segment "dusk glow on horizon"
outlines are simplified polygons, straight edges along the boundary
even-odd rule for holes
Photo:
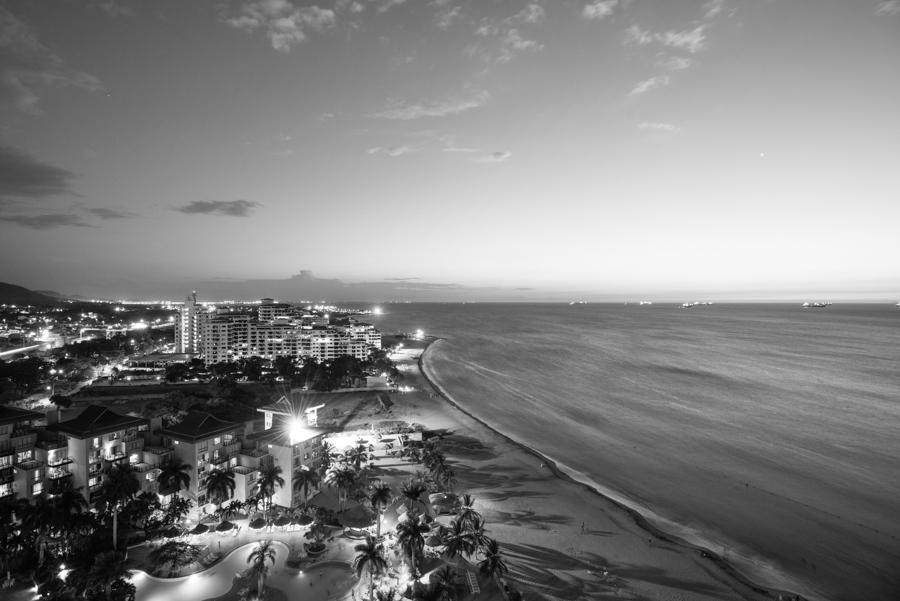
[[[899,203],[900,2],[892,1],[601,0],[468,2],[456,0],[298,0],[55,2],[12,0],[0,5],[0,251],[5,256],[0,281],[87,297],[182,298],[194,288],[208,299],[278,297],[287,300],[490,300],[639,298],[709,291],[718,298],[893,298],[900,294]]]

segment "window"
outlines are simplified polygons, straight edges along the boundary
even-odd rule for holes
[[[207,450],[209,441],[208,440],[204,440],[198,444],[198,451],[202,452]]]
[[[36,496],[41,494],[43,489],[43,484],[42,482],[38,482],[34,484],[33,489],[33,495]]]
[[[215,446],[216,445],[219,445],[221,442],[221,437],[215,437],[213,442]]]
[[[94,448],[99,448],[100,446],[100,439],[99,437],[95,437],[94,439],[93,437],[92,446]]]
[[[36,482],[41,480],[41,471],[39,470],[35,470],[34,475],[34,479]]]
[[[29,450],[18,452],[16,462],[19,463],[27,461],[32,458],[32,451],[30,448]]]

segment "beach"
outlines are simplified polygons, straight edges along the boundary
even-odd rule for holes
[[[647,525],[638,514],[561,473],[547,458],[508,438],[460,409],[429,376],[428,345],[441,343],[429,341],[392,355],[404,374],[403,385],[415,388],[413,392],[394,395],[393,418],[421,424],[430,430],[447,431],[441,445],[458,478],[457,491],[475,496],[477,509],[484,515],[490,536],[498,540],[510,566],[509,577],[531,598],[564,599],[631,598],[679,601],[706,600],[791,598],[790,593],[764,590],[740,576],[714,554],[682,542]]]

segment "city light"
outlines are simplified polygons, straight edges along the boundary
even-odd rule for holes
[[[288,432],[291,445],[295,444],[309,438],[309,432],[304,419],[294,415],[288,422]]]

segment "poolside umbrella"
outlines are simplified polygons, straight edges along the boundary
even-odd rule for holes
[[[225,532],[229,531],[235,527],[235,524],[227,520],[220,523],[216,528],[216,532]]]
[[[286,526],[291,523],[289,522],[291,521],[289,517],[283,515],[281,516],[280,516],[275,520],[274,525],[278,527],[282,527]]]
[[[291,522],[299,526],[306,526],[312,523],[315,520],[311,516],[307,515],[303,515],[298,518],[293,519]]]
[[[249,528],[254,529],[258,529],[263,528],[266,524],[266,520],[261,517],[255,519],[249,523]]]
[[[176,526],[172,526],[163,532],[163,536],[166,538],[176,538],[184,534],[184,530]]]
[[[425,544],[432,547],[441,545],[442,543],[441,537],[436,533],[430,536],[425,540]]]
[[[197,524],[193,529],[189,531],[189,534],[196,535],[203,534],[209,531],[209,527],[204,524]]]

